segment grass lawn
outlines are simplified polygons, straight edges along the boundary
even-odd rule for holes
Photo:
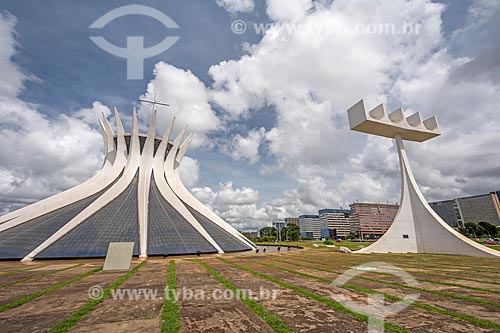
[[[326,247],[322,241],[298,241],[294,242],[286,241],[280,242],[269,242],[255,243],[258,245],[269,245],[292,246],[297,246],[307,248],[317,248],[314,244],[319,245],[319,248]],[[359,250],[360,246],[367,247],[374,242],[369,242],[363,241],[359,242],[347,241],[343,240],[340,242],[335,242],[334,246],[338,247],[342,246],[346,247],[352,250]],[[500,245],[491,245],[487,246],[494,249],[500,251]]]
[[[50,318],[45,321],[31,320],[26,311],[57,290],[63,290],[75,283],[92,286],[98,279],[101,263],[77,261],[81,265],[89,265],[87,273],[70,269],[55,274],[64,274],[64,279],[54,284],[46,273],[34,274],[35,278],[22,278],[23,274],[29,275],[22,264],[9,263],[12,273],[0,275],[0,285],[7,285],[1,292],[15,296],[14,289],[30,288],[30,292],[0,304],[2,331],[33,331],[53,327],[53,332],[65,332],[77,324],[84,325],[87,318],[106,318],[114,312],[116,317],[103,323],[96,320],[97,325],[106,324],[101,331],[117,332],[134,321],[147,331],[178,332],[204,331],[208,327],[215,332],[251,331],[268,332],[300,332],[313,326],[317,331],[342,332],[347,330],[366,333],[368,317],[360,310],[344,304],[332,295],[341,295],[365,306],[367,294],[383,297],[387,305],[402,301],[405,296],[418,294],[418,298],[396,316],[389,316],[383,325],[387,332],[500,332],[500,259],[483,258],[451,255],[419,254],[346,254],[339,251],[341,245],[355,250],[371,243],[342,241],[334,247],[313,247],[322,242],[279,242],[272,245],[299,246],[309,249],[244,255],[230,254],[219,256],[203,255],[197,258],[151,259],[147,263],[153,270],[162,274],[159,285],[155,286],[162,296],[165,286],[182,296],[185,288],[202,291],[207,298],[167,299],[162,300],[163,307],[151,308],[147,302],[136,303],[132,300],[122,302],[110,300],[110,292],[117,288],[136,272],[132,286],[139,289],[151,288],[151,277],[140,269],[144,262],[130,271],[119,274],[104,287],[104,298],[90,299],[85,287],[80,290],[82,298],[75,298],[75,306],[62,316],[50,306],[44,311],[37,310],[37,316]],[[123,307],[134,308],[140,304],[147,307],[134,311],[136,318],[118,315]],[[47,263],[46,272],[53,272],[60,264],[76,264],[76,261],[63,260]],[[252,297],[214,298],[250,290]],[[374,262],[384,262],[392,265],[388,271],[378,271]],[[403,271],[415,280],[412,285],[393,272]],[[276,293],[277,299],[259,298],[263,290],[269,295]],[[49,316],[59,316],[59,323],[54,327],[55,322]],[[339,285],[337,279],[343,276],[348,279]],[[108,300],[106,308],[101,303],[107,295]],[[357,266],[358,274],[348,270]],[[13,286],[10,281],[20,281]],[[221,293],[212,293],[219,288]]]
[[[325,244],[321,241],[302,241],[292,242],[284,241],[282,242],[273,242],[255,243],[258,245],[269,245],[292,246],[297,246],[307,248],[317,248],[314,244],[319,245],[319,248],[326,248]],[[360,242],[344,241],[344,240],[340,242],[335,242],[334,246],[338,247],[343,246],[351,249],[352,250],[357,250],[361,246],[366,247],[374,242]]]

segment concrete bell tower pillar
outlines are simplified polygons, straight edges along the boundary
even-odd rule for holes
[[[362,99],[348,110],[349,121],[351,130],[387,137],[395,139],[401,170],[401,197],[399,210],[390,228],[379,240],[367,247],[355,252],[358,253],[421,253],[450,254],[489,257],[500,257],[500,252],[477,243],[457,232],[444,221],[439,216],[427,203],[417,184],[409,163],[404,146],[403,140],[422,142],[440,135],[439,126],[435,116],[423,121],[418,112],[406,118],[401,107],[387,116],[382,104],[367,112]]]

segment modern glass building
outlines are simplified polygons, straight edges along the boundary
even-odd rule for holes
[[[357,235],[362,239],[368,238],[373,239],[379,238],[381,236],[388,230],[394,220],[400,205],[372,203],[352,203],[350,206],[352,212],[351,217],[351,232]]]
[[[320,209],[319,212],[319,216],[321,228],[321,238],[326,238],[345,237],[349,235],[351,231],[350,224],[351,223],[350,218],[352,211],[347,209]]]
[[[321,239],[321,229],[320,224],[319,215],[299,215],[299,221],[300,233],[302,238],[311,238],[315,240]]]
[[[494,192],[491,193],[480,195],[465,197],[456,199],[458,202],[464,223],[469,222],[477,223],[482,222],[487,222],[494,225],[500,226],[500,204],[498,195]]]
[[[500,191],[485,194],[459,198],[443,201],[429,203],[430,205],[438,215],[452,227],[463,227],[465,223],[470,222],[474,223],[485,222],[495,225],[500,226]]]

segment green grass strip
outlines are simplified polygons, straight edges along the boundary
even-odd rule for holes
[[[500,270],[493,269],[495,267],[494,263],[500,263],[500,261],[494,261],[494,259],[490,262],[481,263],[476,260],[469,262],[463,262],[472,259],[479,259],[472,257],[460,257],[460,259],[450,260],[450,258],[438,258],[435,260],[431,260],[423,258],[417,258],[408,260],[405,258],[399,258],[395,259],[392,257],[388,257],[382,257],[382,259],[389,259],[395,264],[405,264],[416,265],[421,268],[423,264],[427,268],[435,269],[439,269],[443,268],[444,259],[446,260],[446,268],[453,269],[458,269],[464,271],[471,269],[489,270],[490,273],[496,274],[500,274]]]
[[[486,328],[500,329],[500,324],[455,312],[453,311],[444,309],[414,301],[414,302],[408,305],[442,314],[465,321],[478,326]],[[301,272],[270,264],[251,260],[260,265],[271,267],[280,270],[304,277],[305,277],[328,283],[335,283],[334,280],[329,279]],[[345,284],[339,287],[348,289],[357,292],[382,295],[389,300],[396,302],[403,301],[403,299],[392,295],[380,292],[370,289],[358,286],[347,284]],[[304,265],[296,265],[307,268],[311,268]],[[378,281],[371,278],[376,282]],[[422,288],[416,288],[417,290]],[[357,276],[359,278],[363,277]],[[411,289],[416,289],[412,287]]]
[[[169,265],[167,283],[167,289],[169,295],[165,294],[165,298],[162,310],[161,317],[161,333],[176,333],[181,329],[179,309],[178,304],[175,297],[176,293],[176,280],[175,261],[170,260]]]
[[[446,275],[432,273],[424,272],[413,272],[412,270],[411,274],[413,275],[426,276],[431,276],[441,278],[445,278],[458,280],[465,281],[475,282],[487,284],[500,285],[500,282],[494,281],[490,281],[473,279],[469,278],[461,277]],[[375,272],[373,273],[384,275],[391,275],[393,274],[387,273],[379,272]],[[347,266],[339,266],[339,267],[348,269],[353,267]],[[404,267],[403,265],[397,264],[399,266]],[[434,284],[435,280],[430,280],[428,281],[433,281]],[[388,269],[386,270],[392,270],[390,269],[386,268]],[[418,267],[413,267],[416,268]]]
[[[310,291],[288,283],[282,281],[269,275],[256,271],[223,258],[219,257],[218,259],[228,264],[252,274],[256,276],[274,283],[284,288],[289,289],[326,305],[334,310],[342,312],[351,316],[361,321],[368,322],[368,316],[351,310],[347,308],[340,303],[328,298],[323,297]],[[410,331],[402,327],[387,322],[383,322],[384,329],[391,332],[410,332]],[[377,324],[381,327],[382,323]]]
[[[255,301],[249,298],[243,293],[239,292],[237,288],[228,280],[225,278],[218,272],[212,268],[205,262],[196,258],[194,261],[198,262],[201,266],[205,268],[210,274],[228,289],[234,292],[234,296],[235,294],[241,302],[245,304],[248,308],[258,316],[264,320],[275,332],[282,333],[290,333],[295,331],[286,326],[286,324],[278,317],[270,313]]]
[[[95,273],[101,270],[103,268],[99,268],[92,270],[74,278],[59,283],[55,285],[40,291],[23,297],[10,303],[0,306],[0,313],[5,311],[22,305],[34,299],[42,296],[48,293],[56,290],[82,279]]]
[[[432,276],[443,278],[449,278],[459,280],[475,282],[489,284],[500,285],[500,282],[496,281],[492,281],[480,280],[462,277],[450,275],[445,275],[426,272],[412,272],[412,274]],[[424,268],[435,271],[454,273],[456,274],[463,275],[463,272],[458,272],[451,270],[445,270],[434,268],[429,268],[421,265],[417,266],[413,265],[409,265],[405,262],[401,262],[387,261],[402,268]],[[341,261],[343,262],[327,260],[326,262],[331,263],[346,265],[358,265],[363,263],[357,261]],[[495,277],[473,274],[468,272],[464,274],[466,274],[469,276],[475,276],[483,278],[493,278]],[[310,255],[305,257],[314,258],[318,258],[315,256]],[[348,266],[338,266],[344,268],[351,268]],[[432,281],[437,282],[434,280],[427,281],[428,282]],[[379,272],[378,274],[383,274]],[[499,291],[495,293],[500,293]]]
[[[375,256],[374,259],[385,261],[403,268],[415,268],[420,269],[424,268],[428,270],[436,271],[446,273],[471,276],[475,276],[481,278],[489,278],[496,279],[496,276],[476,274],[467,270],[472,267],[468,266],[464,267],[464,266],[459,267],[455,266],[443,266],[443,264],[436,266],[431,266],[425,261],[420,261],[418,265],[415,265],[416,263],[405,261],[398,261],[388,257],[379,257]],[[326,262],[331,263],[349,265],[357,265],[364,263],[357,260],[354,261],[350,260],[342,260],[340,261],[336,258],[332,260],[325,260]],[[499,272],[491,271],[491,267],[473,267],[477,270],[478,269],[490,270],[486,273],[496,275],[500,274]],[[313,258],[317,258],[317,254],[304,254],[303,257]],[[460,269],[462,271],[456,271],[456,269]],[[376,254],[370,254],[371,257]]]
[[[0,272],[0,277],[1,277],[5,276],[19,273],[36,269],[52,265],[50,264],[45,264],[47,265],[42,265],[31,267],[32,268],[23,269],[12,271],[1,273]]]
[[[357,278],[388,285],[425,292],[453,299],[461,300],[475,303],[500,307],[500,303],[495,301],[489,301],[491,300],[477,298],[465,295],[455,294],[453,293],[436,290],[427,289],[419,287],[410,286],[405,284],[376,279],[368,277],[362,276],[357,276]],[[271,259],[271,260],[284,263],[306,268],[317,270],[340,275],[345,273],[342,272],[331,270],[302,265],[294,262],[282,261],[284,260]],[[303,262],[312,263],[323,265],[324,264],[315,261],[307,260],[294,259],[294,260]],[[378,272],[371,271],[371,273],[376,273]],[[379,272],[377,273],[384,274]]]
[[[415,280],[422,282],[427,282],[429,283],[443,285],[448,286],[457,287],[470,290],[485,292],[487,293],[500,294],[500,290],[494,290],[485,288],[463,285],[455,283],[440,281],[433,280],[431,279],[419,278],[415,278]]]
[[[85,315],[92,311],[102,302],[110,295],[112,290],[116,289],[129,278],[133,275],[143,266],[147,263],[147,261],[143,261],[132,269],[111,285],[103,290],[101,297],[93,299],[91,299],[82,306],[67,318],[57,324],[49,330],[49,333],[54,333],[67,332],[71,328],[77,324]]]
[[[45,273],[39,274],[21,279],[8,283],[1,285],[0,284],[0,289],[3,288],[20,283],[46,276],[59,272],[82,266],[84,264],[80,263],[72,266],[61,269],[50,271]]]

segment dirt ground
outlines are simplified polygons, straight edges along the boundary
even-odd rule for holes
[[[183,332],[248,332],[263,333],[272,332],[263,320],[253,313],[241,302],[237,298],[227,299],[214,299],[219,298],[217,294],[214,294],[214,290],[225,290],[224,286],[214,278],[201,266],[197,263],[186,261],[182,261],[177,264],[176,272],[177,274],[177,289],[182,291],[186,290],[186,298],[179,301]],[[194,297],[195,293],[200,296],[204,293],[205,297]],[[193,297],[190,297],[189,290],[193,291]],[[211,261],[214,259],[207,259]]]
[[[385,262],[397,266],[418,280],[418,287],[425,289],[419,292],[418,302],[433,309],[412,306],[386,318],[387,322],[413,332],[500,332],[500,260],[457,256],[398,254],[371,255],[341,254],[336,248],[287,251],[254,255],[249,253],[224,255],[224,259],[258,273],[252,273],[222,261],[215,255],[201,256],[202,261],[238,289],[250,294],[253,300],[269,313],[277,317],[290,329],[297,332],[367,332],[367,323],[352,314],[319,300],[332,299],[332,294],[341,294],[350,298],[360,306],[365,305],[368,299],[365,293],[332,285],[329,281],[336,279],[349,268],[369,262]],[[160,332],[160,317],[164,301],[169,261],[175,260],[179,312],[182,332],[274,332],[264,319],[235,297],[230,297],[227,288],[190,256],[164,259],[152,258],[120,286],[121,291],[151,290],[154,294],[123,295],[119,297],[111,295],[80,319],[70,332]],[[35,261],[27,264],[13,261],[0,261],[0,332],[45,332],[67,318],[90,300],[89,291],[96,286],[103,290],[125,275],[125,271],[100,271],[10,309],[5,308],[25,298],[103,266],[103,260],[90,260],[67,260]],[[403,283],[399,277],[381,274],[368,270],[361,275],[378,281],[369,281],[358,277],[349,279],[349,285],[387,294],[401,298],[416,291],[390,283]],[[456,299],[445,294],[437,295],[431,291],[445,292],[449,295],[467,296],[475,299]],[[286,285],[280,285],[263,277],[275,279]],[[302,293],[292,288],[299,288],[309,294]],[[140,261],[134,260],[133,265],[137,265]],[[459,316],[467,316],[467,321]],[[385,305],[393,304],[386,300]]]
[[[151,260],[134,275],[120,286],[121,289],[150,289],[156,291],[157,293],[154,299],[146,299],[143,297],[136,299],[132,299],[126,298],[118,299],[110,297],[103,301],[96,310],[84,317],[70,332],[94,332],[98,331],[113,332],[137,332],[138,329],[142,330],[146,330],[151,333],[155,332],[159,332],[159,327],[158,322],[163,303],[163,293],[167,276],[167,267],[168,261],[164,260]]]

